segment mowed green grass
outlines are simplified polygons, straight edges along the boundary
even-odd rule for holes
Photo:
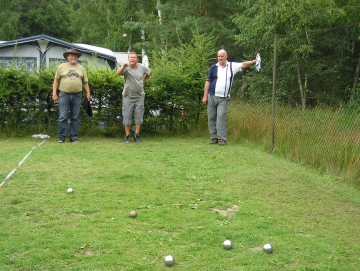
[[[31,154],[0,189],[1,206],[0,211],[0,270],[203,270],[358,270],[360,245],[360,191],[335,177],[325,176],[311,169],[303,167],[259,150],[245,147],[229,141],[227,146],[210,145],[208,138],[189,138],[185,137],[161,138],[144,138],[141,144],[118,144],[116,139],[92,138],[80,138],[81,142],[77,144],[58,144],[53,137],[37,147],[42,140],[29,138],[19,139],[0,139],[0,182],[4,181],[6,177],[32,149]],[[175,266],[169,267],[164,266],[164,258],[167,254],[175,257]],[[267,243],[273,244],[274,250],[271,254],[264,253],[261,248]],[[228,238],[234,243],[232,250],[225,250],[221,245]],[[128,213],[134,209],[139,215],[135,218],[130,218]],[[65,192],[70,186],[74,189],[73,195]]]

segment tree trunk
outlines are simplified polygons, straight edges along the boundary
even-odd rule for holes
[[[307,79],[307,75],[305,75],[304,85],[302,82],[301,77],[301,73],[298,65],[297,70],[298,83],[299,87],[301,100],[302,111],[305,112],[306,106],[306,97]]]
[[[162,10],[158,9],[158,15],[160,27],[162,24],[162,16],[161,11]],[[164,44],[164,39],[162,33],[161,36],[161,44]],[[157,0],[157,3],[158,5],[161,4],[161,0]]]
[[[356,87],[357,89],[359,75],[360,71],[360,53],[359,55],[358,62],[356,70],[353,84],[352,93],[355,93]]]
[[[162,25],[162,18],[161,11],[159,8],[158,12],[159,24]],[[157,0],[157,3],[158,5],[161,4],[161,0]]]

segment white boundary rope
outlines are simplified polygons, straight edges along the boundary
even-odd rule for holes
[[[12,175],[22,164],[32,152],[35,149],[44,143],[50,136],[46,135],[39,134],[41,135],[34,135],[31,137],[35,138],[39,138],[44,139],[43,141],[36,146],[32,148],[32,150],[19,162],[17,167],[9,173],[5,179],[0,185],[1,188],[5,183],[5,182],[9,180]]]

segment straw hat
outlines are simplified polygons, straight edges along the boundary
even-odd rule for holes
[[[71,48],[72,49],[68,49],[63,55],[66,60],[68,58],[66,57],[70,54],[75,54],[79,57],[83,54],[75,49]]]

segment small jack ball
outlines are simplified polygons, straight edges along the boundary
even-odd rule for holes
[[[72,194],[73,193],[73,189],[72,188],[68,188],[67,191],[68,194]]]
[[[125,32],[123,35],[123,38],[127,38],[127,34]]]
[[[131,211],[129,214],[130,217],[135,218],[137,216],[137,212],[135,211]]]

